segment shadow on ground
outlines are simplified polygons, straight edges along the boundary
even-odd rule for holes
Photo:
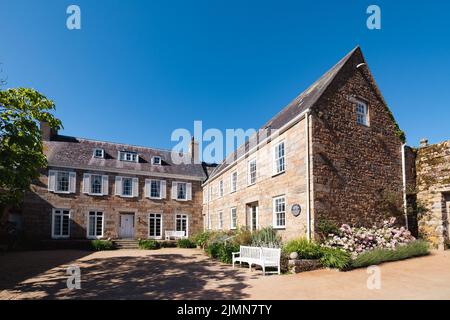
[[[68,277],[65,273],[67,266],[61,266],[45,273],[34,279],[20,283],[14,287],[14,291],[19,292],[23,298],[60,299],[241,299],[247,297],[242,291],[247,287],[242,271],[234,270],[225,265],[221,265],[214,261],[198,257],[197,254],[192,255],[172,254],[153,254],[146,256],[121,256],[86,260],[81,262],[81,289],[75,290],[68,290],[66,283]]]

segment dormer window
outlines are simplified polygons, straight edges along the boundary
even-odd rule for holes
[[[99,148],[95,148],[93,154],[94,158],[99,158],[103,159],[104,157],[104,149]]]
[[[161,165],[162,163],[162,159],[160,158],[162,157],[156,156],[152,158],[152,164],[155,165]]]
[[[367,104],[361,101],[356,101],[356,106],[357,124],[358,124],[366,126],[369,126],[369,117],[368,108]]]
[[[134,162],[138,162],[138,154],[134,152],[120,151],[119,154],[119,160],[121,161]]]

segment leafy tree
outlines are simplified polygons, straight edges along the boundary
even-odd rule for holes
[[[50,112],[55,109],[55,104],[40,93],[33,89],[23,88],[14,88],[0,91],[0,204],[0,217],[7,207],[19,205],[25,192],[29,189],[31,182],[39,176],[39,170],[47,165],[46,158],[43,151],[43,146],[39,124],[40,121],[46,121],[52,129],[60,129],[61,125],[61,121],[55,118]]]

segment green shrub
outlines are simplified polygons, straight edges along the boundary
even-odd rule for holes
[[[113,242],[112,241],[106,240],[92,240],[90,243],[91,249],[97,251],[115,250]]]
[[[157,241],[153,240],[139,240],[139,244],[138,244],[140,249],[147,250],[155,250],[160,248],[160,244]]]
[[[189,239],[185,238],[187,239],[179,239],[177,242],[177,247],[180,248],[195,248],[196,246],[196,244]]]
[[[177,243],[174,241],[160,241],[159,244],[161,248],[173,248],[177,247]]]
[[[218,247],[218,252],[217,257],[219,261],[229,264],[232,263],[232,253],[235,252],[239,252],[239,246],[240,245],[229,242],[224,242],[226,243],[220,243]]]
[[[218,242],[214,242],[212,243],[207,245],[206,249],[206,253],[212,258],[216,258],[218,257],[221,244]]]
[[[429,249],[429,245],[426,241],[420,240],[415,240],[403,246],[398,246],[395,250],[385,249],[376,249],[362,253],[357,258],[352,261],[352,267],[357,268],[364,267],[372,265],[376,265],[384,262],[401,260],[413,257],[428,255],[430,253]]]
[[[195,242],[195,244],[203,248],[205,247],[208,241],[211,236],[211,234],[209,231],[206,231],[198,233],[193,237],[193,241]]]
[[[337,248],[330,248],[322,247],[320,251],[322,255],[320,259],[321,264],[325,267],[331,268],[335,268],[341,270],[347,270],[351,265],[351,256],[349,253]]]
[[[298,259],[320,259],[322,255],[321,247],[317,244],[311,241],[309,241],[305,238],[301,238],[289,241],[283,246],[283,251],[288,255],[293,252],[298,252]]]
[[[253,237],[252,238],[252,233],[251,231],[247,229],[242,228],[237,230],[236,229],[234,236],[232,240],[234,244],[245,246],[251,245]]]
[[[281,238],[277,233],[275,229],[271,226],[264,228],[256,231],[252,233],[252,246],[261,247],[277,248],[281,247],[282,243]]]
[[[330,221],[324,218],[320,218],[317,224],[317,231],[322,241],[323,240],[327,239],[327,238],[329,234],[333,234],[337,235],[341,233],[337,225]]]

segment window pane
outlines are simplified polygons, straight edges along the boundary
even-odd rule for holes
[[[177,198],[180,199],[186,199],[186,183],[178,183],[178,191]]]
[[[69,173],[67,172],[58,172],[57,175],[57,191],[64,192],[68,192],[69,190]]]
[[[61,234],[61,215],[55,213],[54,218],[54,228],[53,232],[55,236],[60,236]]]
[[[91,175],[91,193],[94,194],[101,194],[102,192],[102,176],[100,175]]]
[[[122,191],[123,195],[127,196],[131,196],[132,194],[132,179],[130,178],[124,178],[122,179],[123,185],[123,189]]]
[[[157,181],[153,180],[151,182],[151,192],[150,196],[156,198],[160,198],[161,185],[161,181]]]

